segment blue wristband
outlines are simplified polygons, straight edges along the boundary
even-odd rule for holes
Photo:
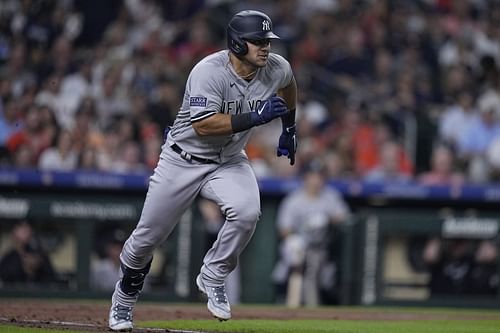
[[[247,130],[257,125],[258,125],[258,123],[254,112],[249,112],[247,113],[243,113],[231,116],[231,120],[232,132],[236,133]]]

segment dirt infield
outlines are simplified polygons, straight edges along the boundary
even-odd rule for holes
[[[23,326],[55,328],[64,329],[68,328],[89,331],[107,331],[107,317],[109,306],[105,302],[85,301],[51,300],[2,299],[0,303],[0,323]],[[233,319],[316,319],[339,320],[450,320],[459,319],[463,320],[490,319],[500,319],[499,315],[469,315],[461,313],[443,312],[408,312],[372,309],[365,310],[360,308],[350,309],[345,308],[287,309],[280,307],[253,307],[242,306],[233,308]],[[138,303],[134,312],[135,321],[159,320],[194,319],[212,319],[204,304],[185,305],[181,304]],[[169,332],[164,330],[138,329],[133,332]]]

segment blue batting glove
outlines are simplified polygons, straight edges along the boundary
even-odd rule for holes
[[[284,128],[282,134],[280,135],[279,142],[277,150],[277,157],[283,156],[287,156],[290,161],[290,165],[294,165],[295,161],[295,156],[297,149],[297,143],[296,126],[295,124],[292,126]]]
[[[255,112],[252,112],[251,115],[252,123],[256,126],[261,125],[267,123],[276,118],[287,114],[288,110],[286,103],[283,98],[274,95],[261,103]]]

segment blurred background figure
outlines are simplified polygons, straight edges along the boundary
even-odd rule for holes
[[[462,134],[470,123],[477,120],[478,114],[474,104],[474,99],[470,91],[465,90],[458,93],[457,99],[455,103],[446,108],[440,116],[438,124],[439,134],[440,140],[448,144],[454,149],[458,148],[459,141]]]
[[[110,291],[114,290],[116,281],[121,277],[120,262],[119,256],[121,252],[124,243],[128,235],[121,229],[115,229],[106,232],[98,238],[98,242],[96,250],[98,257],[91,265],[90,280],[90,285],[92,289],[99,290]]]
[[[56,137],[57,145],[46,149],[41,153],[38,163],[38,168],[42,170],[65,170],[69,171],[75,169],[77,164],[78,155],[73,146],[73,141],[71,132],[66,130],[61,130]]]
[[[325,178],[326,168],[321,160],[313,160],[305,165],[303,172],[303,185],[299,188],[285,197],[279,207],[277,218],[277,226],[280,238],[280,257],[272,273],[272,280],[285,291],[285,301],[288,307],[296,307],[304,304],[308,306],[316,306],[322,303],[321,290],[334,287],[336,275],[336,268],[329,255],[329,250],[331,245],[332,233],[331,224],[346,223],[350,215],[350,209],[337,191],[325,185]]]
[[[393,141],[389,141],[382,144],[379,148],[380,152],[379,154],[380,158],[377,165],[366,173],[364,180],[368,182],[407,182],[412,179],[409,174],[400,169],[400,162],[402,151],[402,147],[397,143]]]
[[[431,160],[431,168],[430,170],[419,175],[418,179],[421,184],[428,185],[451,185],[458,186],[463,184],[465,180],[465,176],[459,170],[455,170],[455,164],[453,152],[445,145],[439,145],[433,148]]]
[[[58,146],[54,137],[59,129],[71,130],[76,154],[82,154],[86,144],[96,151],[96,163],[85,163],[85,168],[113,171],[112,161],[120,160],[116,168],[121,171],[150,172],[154,165],[159,142],[149,142],[172,123],[182,101],[182,85],[192,65],[205,55],[224,46],[224,30],[219,23],[232,13],[249,6],[272,12],[277,17],[276,26],[282,38],[276,45],[276,52],[289,58],[300,84],[299,104],[297,110],[300,148],[297,154],[298,163],[320,156],[328,156],[329,177],[382,182],[388,174],[402,181],[415,180],[414,176],[431,169],[431,148],[443,142],[451,148],[454,166],[464,171],[465,182],[485,182],[499,179],[500,164],[495,157],[498,136],[498,106],[500,98],[500,45],[496,37],[499,6],[495,1],[463,1],[456,6],[449,1],[388,2],[358,1],[322,1],[309,5],[292,1],[279,1],[272,3],[231,1],[193,2],[186,6],[176,2],[148,1],[111,1],[96,14],[90,1],[49,1],[43,6],[31,7],[18,0],[0,8],[0,94],[0,157],[2,166],[36,168],[43,150]],[[280,128],[271,126],[262,131],[255,131],[246,150],[258,177],[295,177],[299,171],[274,158],[275,144],[271,139]],[[133,123],[135,134],[131,137],[113,138],[115,130],[122,127],[124,118]],[[39,118],[39,107],[44,107],[53,119],[51,126]],[[142,152],[142,167],[137,160],[137,149]],[[396,142],[397,154],[387,141]],[[118,149],[125,141],[129,141],[124,149]]]
[[[500,135],[500,97],[496,92],[490,91],[479,97],[478,104],[479,116],[471,121],[462,133],[459,140],[459,157],[467,167],[467,175],[469,180],[476,183],[484,183],[490,181],[491,170],[488,164],[487,153],[489,148]]]
[[[493,297],[497,294],[500,283],[500,274],[498,271],[498,244],[493,240],[481,240],[479,243],[475,253],[475,264],[471,274],[472,280],[472,293],[480,295],[488,295]]]
[[[431,296],[442,295],[487,295],[495,297],[497,293],[497,289],[499,285],[499,276],[497,270],[497,261],[498,251],[497,246],[494,241],[488,240],[478,240],[461,238],[448,239],[430,238],[423,249],[423,260],[428,266],[430,273],[429,287]]]
[[[11,244],[9,250],[4,254],[0,260],[0,280],[5,284],[45,284],[57,281],[56,273],[48,256],[45,252],[35,234],[31,225],[26,220],[16,221],[11,231],[10,240]]]

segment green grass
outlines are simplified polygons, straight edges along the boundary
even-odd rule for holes
[[[235,319],[225,322],[220,322],[216,320],[182,320],[137,322],[136,327],[164,328],[193,331],[235,333],[356,333],[500,333],[500,311],[496,309],[463,309],[441,308],[369,307],[335,307],[334,311],[342,318],[342,312],[355,313],[401,313],[429,315],[425,320],[388,320],[291,320]],[[57,330],[53,329],[20,327],[0,324],[0,333],[89,333],[78,329],[68,330]],[[249,305],[240,307],[260,311],[281,309],[275,306],[253,306]],[[325,312],[331,313],[332,307],[322,307],[314,309],[303,309],[304,312],[314,312],[318,314]]]
[[[457,320],[453,321],[445,320],[410,321],[362,321],[340,320],[233,320],[226,322],[220,322],[213,320],[177,320],[175,321],[159,321],[139,323],[138,327],[150,327],[200,331],[207,332],[248,333],[345,333],[477,333],[499,333],[500,320]],[[0,325],[0,332],[11,333],[78,333],[85,331],[32,328]]]
[[[146,327],[152,327],[214,332],[247,333],[354,333],[476,333],[499,333],[500,320],[482,321],[473,320],[453,321],[430,320],[422,321],[364,321],[330,320],[236,320],[225,322],[219,322],[212,320],[178,320],[166,322],[151,322],[141,323]]]

